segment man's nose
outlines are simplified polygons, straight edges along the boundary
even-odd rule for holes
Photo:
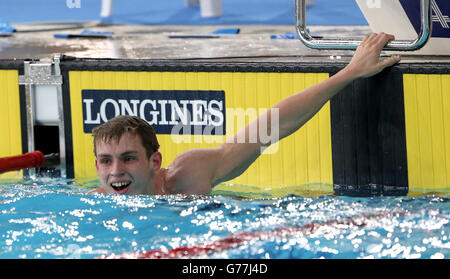
[[[111,175],[118,176],[119,176],[123,175],[125,171],[124,168],[124,164],[119,160],[114,160],[112,166],[111,171]]]

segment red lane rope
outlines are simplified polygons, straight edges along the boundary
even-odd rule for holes
[[[44,164],[45,158],[41,151],[35,151],[15,156],[0,158],[0,173],[24,169],[27,168],[38,167]]]
[[[312,234],[322,228],[326,229],[331,228],[342,229],[342,227],[365,227],[369,221],[378,220],[385,217],[392,216],[404,216],[409,212],[384,212],[379,214],[367,215],[363,214],[359,216],[340,221],[341,220],[332,220],[322,223],[309,223],[299,227],[287,227],[281,228],[271,231],[259,231],[251,233],[243,232],[245,233],[233,234],[220,240],[192,247],[184,246],[168,250],[153,250],[145,252],[131,252],[115,255],[102,256],[101,259],[166,259],[188,258],[205,256],[211,253],[221,252],[238,246],[244,243],[256,240],[264,240],[279,237],[288,237],[303,234]]]

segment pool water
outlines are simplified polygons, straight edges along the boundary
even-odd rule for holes
[[[290,194],[247,198],[237,195],[213,194],[209,196],[154,196],[138,195],[134,196],[86,194],[99,183],[95,180],[79,182],[71,180],[44,179],[15,182],[0,183],[0,258],[52,259],[57,258],[183,258],[257,259],[370,258],[450,258],[450,205],[448,195],[430,195],[414,197],[352,197],[327,195],[305,196]]]

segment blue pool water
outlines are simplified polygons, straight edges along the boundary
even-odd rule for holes
[[[144,255],[177,256],[184,255],[190,258],[263,259],[268,258],[295,259],[329,258],[450,258],[449,196],[432,195],[415,197],[376,197],[360,198],[330,195],[326,196],[310,197],[288,194],[282,197],[246,198],[216,194],[209,196],[133,196],[86,194],[96,185],[97,181],[74,182],[76,181],[47,180],[0,184],[0,258],[46,258],[95,258],[109,256],[118,257]],[[186,254],[171,253],[182,247]],[[210,248],[200,252],[191,247]]]

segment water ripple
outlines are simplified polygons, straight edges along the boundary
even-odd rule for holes
[[[449,198],[440,196],[400,197],[379,197],[361,198],[328,196],[306,197],[289,194],[282,197],[271,197],[245,199],[238,197],[217,195],[205,196],[147,196],[143,195],[129,196],[96,194],[88,195],[86,189],[72,182],[61,185],[42,183],[0,185],[0,258],[93,258],[108,255],[139,257],[244,258],[450,258]]]

